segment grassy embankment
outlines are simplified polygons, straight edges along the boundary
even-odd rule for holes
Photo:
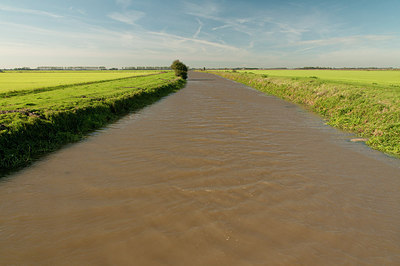
[[[138,109],[153,102],[166,95],[183,87],[185,83],[182,79],[176,78],[172,72],[147,76],[127,77],[99,82],[98,77],[93,79],[90,73],[86,73],[88,80],[79,80],[80,84],[65,84],[53,87],[4,90],[0,91],[0,174],[10,170],[25,166],[41,155],[57,149],[65,144],[79,140],[89,132],[101,127],[130,111]]]
[[[329,125],[354,133],[360,137],[368,139],[367,144],[373,148],[400,158],[400,71],[353,71],[331,70],[268,70],[264,71],[239,72],[223,71],[211,72],[226,78],[231,79],[265,92],[304,106],[308,109],[317,113],[327,120]]]

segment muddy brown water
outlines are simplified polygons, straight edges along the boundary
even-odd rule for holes
[[[318,118],[295,105],[210,74],[191,73],[186,88],[94,134],[87,139],[48,156],[31,167],[2,179],[0,183],[0,265],[291,265],[295,264],[306,265],[400,265],[400,163],[357,142],[350,142],[351,136],[328,127]]]

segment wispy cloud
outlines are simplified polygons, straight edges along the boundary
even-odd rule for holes
[[[7,22],[0,22],[0,26],[4,29],[9,29],[2,32],[7,34],[11,31],[14,33],[27,37],[25,41],[17,40],[22,45],[34,45],[45,46],[49,45],[53,47],[58,46],[63,46],[67,44],[71,46],[79,46],[79,47],[91,45],[90,43],[97,45],[101,44],[102,45],[112,42],[121,37],[121,33],[99,28],[94,28],[87,24],[83,23],[80,24],[80,29],[67,31],[59,31],[36,26],[30,26],[30,25]],[[12,39],[9,39],[10,42]]]
[[[294,27],[288,24],[276,22],[275,24],[279,27],[279,32],[284,33],[289,33],[294,35],[298,35],[299,36],[306,32],[310,31],[309,30],[305,28]]]
[[[72,6],[68,9],[74,12],[78,13],[82,15],[86,15],[87,13],[84,9],[76,8]]]
[[[240,49],[239,48],[229,45],[213,42],[205,40],[197,39],[193,38],[189,38],[171,34],[166,33],[162,32],[149,32],[152,34],[158,36],[166,37],[173,40],[183,42],[190,42],[204,45],[213,47],[218,48],[226,49],[232,51],[237,51]]]
[[[254,31],[249,24],[255,23],[253,18],[231,18],[225,15],[225,16],[221,15],[222,11],[225,7],[220,6],[213,2],[207,2],[204,4],[200,5],[192,3],[186,3],[184,10],[186,14],[193,16],[197,18],[201,18],[210,21],[217,22],[223,25],[217,26],[212,28],[212,32],[213,31],[229,28],[234,30],[234,31],[242,33],[251,36]]]
[[[199,16],[200,17],[210,17],[218,15],[220,13],[221,7],[217,4],[213,2],[209,1],[204,1],[200,4],[189,2],[184,2],[184,9],[186,13]]]
[[[28,4],[29,1],[15,1],[11,4],[0,4],[0,27],[2,63],[4,55],[11,64],[24,64],[29,58],[33,65],[55,62],[62,64],[69,62],[88,62],[123,66],[127,64],[169,64],[172,59],[179,58],[191,65],[220,66],[286,66],[323,65],[342,65],[342,61],[355,65],[375,65],[379,62],[387,62],[397,66],[400,61],[398,52],[400,36],[397,27],[383,27],[383,23],[376,21],[372,28],[362,16],[358,19],[342,17],[343,12],[339,11],[333,12],[328,0],[313,7],[304,3],[300,5],[264,2],[255,2],[208,0],[200,2],[194,0],[141,2],[134,0],[104,0],[107,4],[107,12],[104,16],[104,6],[94,7],[85,1],[75,4],[46,5],[43,1],[36,1],[34,5]],[[174,19],[170,20],[170,14],[174,14]]]
[[[246,25],[246,23],[253,23],[253,20],[250,18],[232,19],[228,18],[224,18],[216,16],[210,16],[202,14],[190,13],[192,15],[197,17],[201,17],[205,19],[212,20],[218,22],[222,24],[221,26],[213,27],[212,30],[214,31],[229,28],[233,29],[234,31],[242,33],[251,36],[254,32],[254,28],[251,27],[251,25]]]
[[[228,24],[224,24],[226,25],[218,26],[211,29],[214,31],[227,28],[232,27],[234,26],[229,24]]]
[[[128,11],[122,12],[114,12],[109,14],[108,17],[114,20],[127,24],[131,25],[135,25],[137,20],[138,20],[144,17],[145,15],[145,13],[140,11],[132,10]]]
[[[33,9],[29,9],[13,7],[10,6],[0,5],[0,10],[3,11],[14,12],[28,14],[36,15],[41,16],[46,16],[54,18],[59,18],[63,17],[63,16],[45,11]]]
[[[201,22],[198,18],[196,18],[199,24],[198,30],[196,32],[193,36],[194,39],[197,38],[200,33],[203,26],[202,20]]]

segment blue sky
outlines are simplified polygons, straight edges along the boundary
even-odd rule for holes
[[[233,67],[237,66],[258,67],[291,67],[314,66],[349,67],[400,67],[400,0],[355,0],[351,1],[303,0],[267,0],[263,1],[247,0],[216,0],[194,1],[179,0],[173,1],[151,0],[141,1],[135,0],[0,0],[0,68],[48,66],[104,66],[108,67],[169,65],[175,59],[179,59],[192,67]]]

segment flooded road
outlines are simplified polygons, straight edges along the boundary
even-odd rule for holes
[[[359,143],[349,142],[351,136],[328,127],[318,118],[295,105],[210,74],[191,73],[186,88],[94,134],[87,139],[48,156],[31,167],[0,180],[0,265],[291,265],[295,264],[310,265],[400,265],[400,163]]]

